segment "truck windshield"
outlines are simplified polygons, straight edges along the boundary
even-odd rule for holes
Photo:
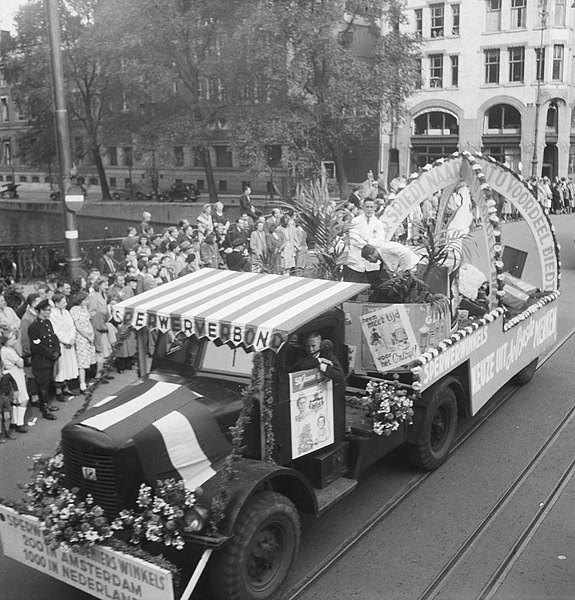
[[[181,335],[176,336],[171,331],[158,335],[154,356],[153,370],[157,368],[177,371],[187,376],[192,376],[200,373],[246,377],[251,376],[253,353],[246,352],[243,348],[232,348],[226,345],[218,345],[207,339],[199,339],[194,336],[188,337]]]

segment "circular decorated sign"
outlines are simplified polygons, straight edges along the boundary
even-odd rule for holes
[[[85,199],[84,191],[82,187],[77,185],[71,185],[67,190],[65,196],[65,204],[68,209],[73,212],[78,212],[82,207],[84,203]]]

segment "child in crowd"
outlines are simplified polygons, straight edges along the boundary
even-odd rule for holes
[[[15,439],[16,437],[14,433],[10,429],[12,413],[12,406],[14,401],[15,391],[15,384],[14,380],[10,374],[6,373],[0,379],[0,416],[1,420],[0,429],[0,443],[6,443],[7,439]]]

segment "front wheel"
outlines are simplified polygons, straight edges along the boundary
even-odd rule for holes
[[[296,556],[300,539],[300,524],[299,515],[291,500],[276,492],[265,491],[258,493],[246,503],[239,514],[234,530],[234,535],[227,545],[215,554],[211,567],[211,587],[215,598],[219,600],[264,600],[277,597],[277,592],[290,571]]]
[[[514,383],[517,385],[524,385],[530,382],[534,375],[537,369],[538,361],[538,357],[529,364],[517,373],[512,379],[512,383]]]
[[[418,468],[429,471],[435,470],[446,460],[455,435],[457,424],[457,402],[455,393],[452,387],[448,385],[441,385],[433,391],[424,415],[419,442],[406,444],[407,454],[411,463]]]

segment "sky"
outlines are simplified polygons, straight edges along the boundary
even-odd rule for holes
[[[12,20],[18,9],[27,0],[0,0],[0,30],[6,30],[13,31],[13,22]]]

